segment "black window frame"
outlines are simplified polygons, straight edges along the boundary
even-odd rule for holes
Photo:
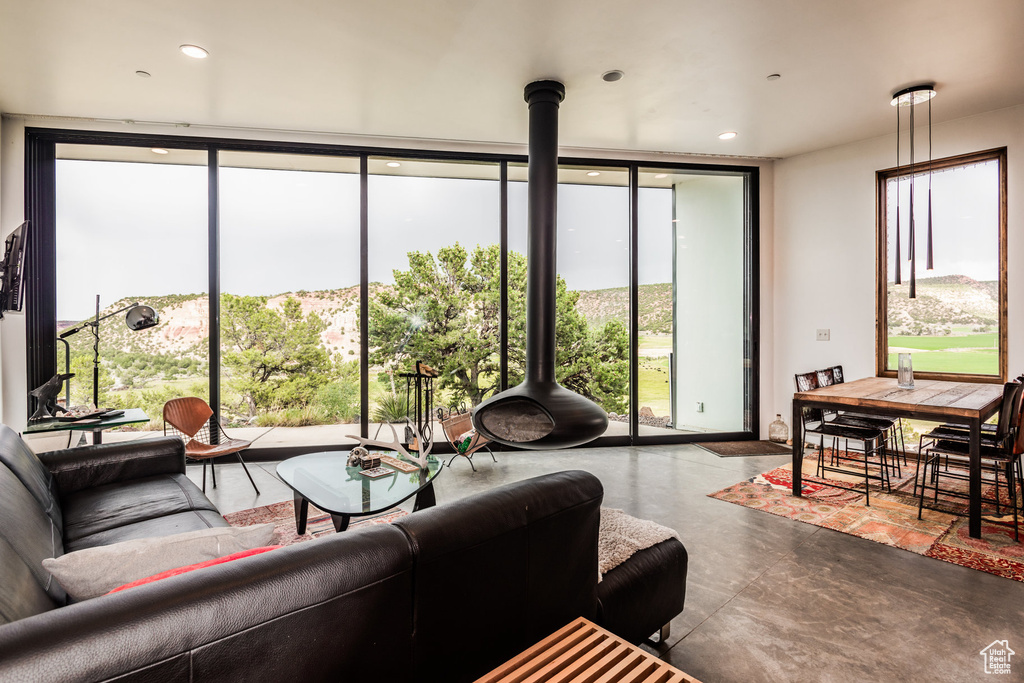
[[[630,295],[630,363],[630,435],[601,437],[583,447],[666,444],[759,438],[760,420],[760,279],[759,216],[760,168],[755,166],[721,164],[673,163],[569,157],[559,159],[560,166],[598,165],[621,168],[629,173]],[[638,177],[640,168],[743,176],[744,180],[744,309],[745,347],[744,431],[691,434],[638,435],[638,325]],[[33,239],[29,247],[26,283],[26,350],[27,386],[39,386],[56,372],[56,144],[76,144],[204,150],[208,153],[209,193],[209,270],[210,324],[209,361],[211,404],[219,415],[220,364],[219,321],[220,270],[219,266],[218,151],[232,151],[356,157],[360,160],[360,216],[361,404],[360,434],[368,436],[368,265],[368,158],[376,156],[415,160],[488,162],[500,164],[502,321],[507,304],[508,203],[508,164],[527,164],[527,156],[520,155],[269,141],[28,127],[25,131],[25,212],[33,227]],[[324,444],[267,449],[251,448],[253,458],[281,458],[312,451],[345,450],[348,446]],[[507,329],[502,329],[502,389],[507,388]]]

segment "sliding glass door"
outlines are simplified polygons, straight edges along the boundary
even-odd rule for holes
[[[641,168],[638,196],[639,368],[640,435],[655,435],[661,430],[695,433],[735,433],[751,430],[752,356],[751,289],[752,265],[748,253],[747,182],[745,174],[703,173]]]

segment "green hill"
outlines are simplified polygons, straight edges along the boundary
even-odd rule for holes
[[[639,328],[641,334],[672,333],[672,296],[671,283],[659,283],[650,285],[641,285],[638,292]],[[628,321],[629,303],[629,291],[627,287],[620,287],[598,290],[581,291],[577,308],[587,319],[591,326],[600,326],[612,319]]]

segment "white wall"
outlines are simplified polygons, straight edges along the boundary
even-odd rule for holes
[[[744,263],[743,178],[728,176],[696,176],[675,184],[676,281],[675,288],[676,429],[696,428],[711,431],[742,431],[744,424],[744,290]],[[702,404],[703,412],[695,410],[698,402]]]
[[[794,374],[834,364],[843,364],[847,380],[875,375],[875,300],[876,226],[875,171],[895,166],[895,130],[893,135],[811,153],[775,162],[774,267],[774,366],[776,379],[770,413],[780,412],[790,425]],[[1024,146],[1024,105],[936,125],[933,132],[934,158],[938,158],[1001,147],[1008,147],[1008,360],[1011,376],[1024,369],[1024,318],[1020,304],[1024,297],[1024,278],[1014,276],[1024,265],[1024,242],[1021,238],[1021,226],[1024,221],[1024,179],[1020,154]],[[816,328],[831,328],[831,341],[815,341]],[[934,107],[942,107],[938,97]]]
[[[723,158],[674,154],[574,148],[561,148],[562,156],[614,159],[627,158],[641,162],[657,163],[692,163],[755,166],[760,168],[761,302],[761,435],[767,436],[767,425],[774,418],[772,390],[774,361],[771,334],[773,301],[770,294],[773,268],[773,161],[731,157]],[[395,139],[370,137],[269,131],[206,129],[199,125],[186,128],[163,125],[131,124],[115,131],[144,134],[191,135],[197,136],[345,145],[393,147],[408,149],[445,150],[473,153],[526,154],[526,145],[497,143],[490,144],[432,140]],[[4,117],[0,123],[0,224],[4,233],[11,231],[24,219],[24,136],[26,127],[96,130],[111,130],[111,124],[72,119],[57,119],[19,117]],[[0,323],[0,393],[2,422],[19,431],[26,423],[27,400],[24,316],[13,315]]]

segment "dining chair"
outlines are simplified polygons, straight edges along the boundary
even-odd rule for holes
[[[870,505],[870,480],[877,480],[883,488],[891,490],[890,467],[887,460],[886,437],[887,431],[883,429],[836,424],[825,419],[825,411],[819,408],[805,408],[801,416],[805,442],[808,434],[816,434],[819,440],[816,475],[823,478],[826,472],[850,475],[864,475],[865,505]],[[817,372],[810,372],[794,375],[798,392],[804,392],[819,388]],[[850,441],[859,442],[861,447],[863,471],[853,471],[843,467],[843,461],[860,463],[861,459],[850,457]],[[824,439],[827,435],[832,441],[832,454],[829,464],[824,463]],[[879,474],[872,474],[870,467],[870,459],[877,455],[879,466]],[[859,489],[843,486],[830,479],[830,486],[860,493]],[[844,442],[845,457],[840,456],[840,439]]]
[[[205,493],[206,475],[206,464],[209,460],[214,489],[216,486],[216,477],[213,459],[220,456],[233,454],[237,457],[257,494],[260,493],[240,453],[251,445],[250,441],[228,437],[219,422],[213,418],[213,410],[206,401],[197,397],[185,397],[170,400],[163,406],[164,434],[177,435],[185,441],[185,455],[187,460],[203,461],[202,489]]]
[[[982,472],[990,472],[994,474],[995,491],[994,498],[981,499],[995,504],[996,516],[1001,514],[999,475],[1003,473],[1011,499],[1015,540],[1019,542],[1017,485],[1024,491],[1024,472],[1021,468],[1021,455],[1024,451],[1024,431],[1021,427],[1024,385],[1018,379],[1005,384],[995,433],[982,434],[981,457]],[[934,430],[920,440],[926,456],[923,476],[920,486],[918,519],[921,519],[926,489],[934,490],[933,505],[938,506],[938,494],[967,499],[967,494],[954,488],[941,489],[942,477],[969,482],[970,448],[969,438],[958,432]],[[927,446],[923,445],[926,438],[930,440]]]
[[[903,475],[899,465],[899,456],[902,455],[903,465],[908,463],[902,422],[899,418],[886,416],[860,413],[853,411],[837,412],[837,419],[841,419],[840,424],[847,424],[853,426],[864,426],[881,429],[890,430],[890,442],[895,455],[893,459],[898,477]],[[844,383],[844,373],[842,365],[836,365],[829,368],[817,371],[820,386],[826,386]]]
[[[969,432],[969,428],[966,425],[957,423],[943,423],[935,430],[943,430],[965,432]],[[986,422],[981,425],[982,434],[994,434],[997,430],[997,423]],[[1017,382],[1024,383],[1024,372],[1015,378]],[[1024,391],[1018,391],[1018,402],[1021,401]]]
[[[1024,378],[1020,377],[1004,385],[1003,397],[995,424],[987,423],[982,425],[982,446],[993,448],[998,447],[1001,437],[1009,424],[1010,438],[1015,438],[1017,432],[1021,427],[1019,417],[1024,406]],[[922,435],[919,440],[919,453],[923,453],[926,447],[924,446],[926,439],[930,444],[937,441],[954,442],[970,445],[970,431],[966,425],[951,423],[941,425]],[[947,457],[944,469],[949,470],[949,459]],[[917,476],[915,472],[915,496],[917,492]],[[919,456],[918,468],[921,466]],[[996,499],[997,511],[999,503]]]

